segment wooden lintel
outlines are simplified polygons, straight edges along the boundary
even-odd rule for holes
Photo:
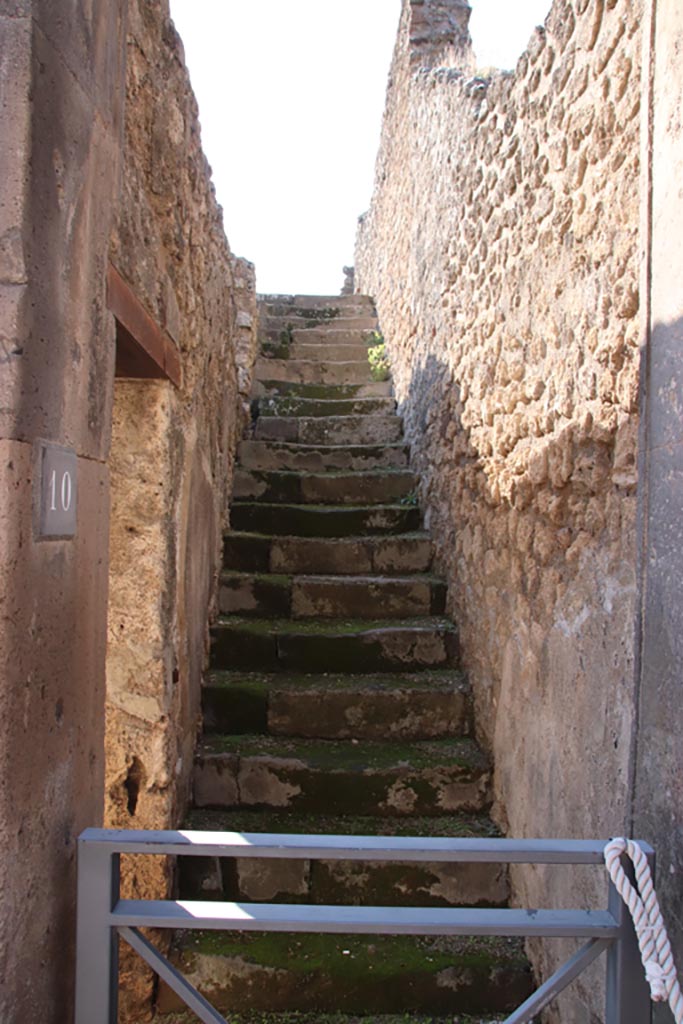
[[[181,384],[182,376],[180,355],[176,346],[168,333],[158,326],[115,267],[109,263],[107,274],[107,303],[117,322],[117,343],[116,376],[147,379],[168,379],[178,388]]]

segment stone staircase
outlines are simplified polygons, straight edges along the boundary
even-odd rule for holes
[[[475,836],[496,834],[486,812],[490,801],[490,765],[471,737],[471,709],[467,684],[458,667],[457,632],[444,614],[445,586],[431,571],[432,550],[415,499],[416,485],[388,381],[373,381],[366,353],[377,325],[370,298],[353,295],[335,298],[271,296],[261,303],[262,352],[255,371],[252,435],[241,443],[220,590],[220,618],[213,629],[212,666],[203,690],[204,738],[196,759],[193,808],[187,827],[262,832]],[[176,950],[176,962],[221,1011],[303,1011],[322,1021],[325,1013],[495,1013],[515,1007],[530,991],[532,978],[518,943],[508,940],[279,934],[189,933]],[[391,905],[504,905],[508,895],[507,871],[497,865],[225,860],[181,860],[181,894],[188,898]],[[172,993],[161,988],[160,1009],[176,1007]]]

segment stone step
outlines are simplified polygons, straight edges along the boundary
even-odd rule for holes
[[[510,1012],[530,995],[534,984],[520,940],[393,936],[355,936],[291,933],[194,932],[185,933],[171,957],[178,968],[222,1014],[250,1011],[287,1014],[286,1019],[302,1024],[326,1024],[321,1014],[333,1014],[330,1024],[342,1024],[338,1014],[399,1014],[398,1023],[407,1021],[406,1013],[445,1014],[452,1023],[454,1014],[475,1015],[478,1024],[493,1014]],[[158,1010],[162,1015],[181,1006],[179,998],[164,984],[159,985]],[[360,1024],[358,1016],[351,1017],[348,1024]],[[432,1015],[428,1024],[436,1024]]]
[[[207,675],[202,688],[203,723],[205,732],[242,733],[263,733],[325,739],[426,739],[468,734],[471,728],[471,710],[469,688],[463,675],[455,670],[427,671],[420,672],[350,675],[304,675],[214,671]]]
[[[273,503],[329,505],[343,506],[352,505],[379,505],[397,502],[415,505],[416,478],[410,470],[338,471],[322,473],[270,470],[265,471],[244,469],[238,466],[234,476],[233,489],[233,500]]]
[[[377,415],[388,416],[395,414],[396,403],[392,397],[375,397],[328,399],[313,399],[287,395],[283,396],[264,397],[258,400],[258,416],[302,417],[359,416]]]
[[[298,331],[311,331],[326,336],[330,335],[334,336],[341,332],[352,332],[357,336],[378,335],[378,324],[376,316],[368,315],[357,310],[352,312],[343,311],[340,316],[322,321],[318,320],[310,320],[303,326],[292,326],[295,336]],[[376,342],[373,337],[372,343]]]
[[[232,527],[238,531],[280,536],[331,538],[341,538],[362,535],[401,534],[419,529],[421,522],[420,509],[412,505],[384,504],[356,506],[269,503],[262,501],[234,501],[231,507],[230,519]]]
[[[344,673],[414,671],[424,668],[443,668],[455,666],[458,656],[457,632],[453,623],[446,619],[428,617],[397,620],[305,620],[275,619],[261,620],[229,616],[218,620],[211,630],[211,667],[217,669],[249,669],[254,671],[311,673],[335,671]]]
[[[408,467],[410,450],[406,444],[347,446],[301,445],[292,443],[247,440],[240,443],[238,454],[239,463],[246,469],[259,470],[293,470],[316,472],[339,470],[367,470],[384,468],[403,469]]]
[[[354,330],[379,334],[377,318],[371,309],[357,306],[342,310],[309,310],[298,307],[271,306],[262,310],[259,319],[259,336],[271,338],[277,333],[285,332],[290,335],[293,330]]]
[[[316,538],[289,536],[266,536],[252,533],[235,531],[224,535],[223,561],[226,568],[243,571],[268,573],[339,574],[377,573],[398,575],[415,572],[420,573],[429,572],[432,560],[432,545],[428,534],[421,532],[406,533],[397,535],[341,538]]]
[[[307,444],[354,445],[394,443],[401,440],[403,435],[402,421],[398,415],[384,416],[367,416],[309,417],[258,417],[254,429],[254,438],[260,440],[280,440]]]
[[[332,309],[347,310],[351,307],[357,306],[367,309],[374,309],[374,301],[371,296],[355,293],[348,295],[302,295],[280,294],[265,294],[257,296],[259,304],[268,308],[275,306],[281,306],[286,309],[296,308],[306,310],[325,310]]]
[[[471,1017],[454,1018],[452,1014],[445,1016],[412,1012],[409,1016],[403,1013],[394,1014],[376,1013],[349,1014],[333,1011],[326,1013],[322,1011],[315,1011],[311,1013],[297,1012],[293,1015],[285,1013],[265,1015],[261,1012],[247,1010],[243,1012],[231,1012],[228,1019],[230,1024],[472,1024]],[[198,1017],[189,1009],[159,1013],[159,1019],[168,1024],[196,1024]],[[499,1015],[485,1014],[477,1017],[476,1024],[499,1024],[503,1018]]]
[[[357,304],[374,308],[375,303],[373,297],[367,294],[355,292],[350,294],[338,295],[330,297],[326,296],[306,294],[294,294],[293,299],[294,305],[310,308],[317,308],[319,304],[335,303],[341,308],[346,308]]]
[[[304,398],[338,400],[352,398],[389,397],[393,391],[391,381],[383,381],[366,384],[336,384],[330,385],[262,380],[253,382],[252,393],[253,398],[290,396]]]
[[[313,576],[225,572],[221,575],[219,591],[219,609],[221,613],[260,617],[323,618],[397,618],[443,614],[445,609],[446,586],[442,580],[432,576],[386,577],[374,575],[362,576]]]
[[[305,340],[305,332],[295,332],[295,340],[289,348],[288,357],[292,359],[333,362],[360,362],[368,360],[368,344],[355,342],[351,339],[325,339],[316,331],[316,336],[319,340]],[[267,355],[265,346],[261,353]]]
[[[509,879],[506,865],[468,863],[295,860],[238,858],[233,859],[185,857],[179,859],[179,890],[181,899],[269,902],[300,902],[328,905],[339,904],[391,906],[504,906],[509,898]],[[392,819],[297,815],[278,812],[194,810],[183,824],[187,830],[327,835],[403,835],[433,837],[485,838],[498,836],[488,816],[459,814],[443,818],[420,818]]]
[[[228,736],[216,734],[205,737],[196,754],[193,776],[194,807],[268,809],[298,813],[397,817],[408,816],[435,816],[460,812],[477,813],[489,808],[491,773],[489,761],[470,739],[447,739],[402,743],[291,739],[265,736]]]
[[[256,361],[253,374],[257,380],[263,379],[296,383],[323,384],[358,384],[371,383],[373,379],[368,360],[327,363],[314,360],[261,358]]]
[[[292,343],[299,343],[307,345],[318,345],[329,350],[339,345],[352,345],[361,349],[362,356],[367,357],[368,348],[378,343],[379,332],[367,326],[361,326],[358,320],[346,319],[338,319],[325,324],[315,323],[302,327],[294,326],[289,329]]]
[[[374,343],[379,334],[376,317],[368,315],[367,311],[357,309],[333,318],[317,315],[309,311],[299,310],[299,315],[288,314],[282,315],[262,315],[259,324],[259,338],[263,341],[287,343],[293,341],[293,332],[319,332],[325,336],[328,332],[352,332],[352,340],[358,341],[372,335],[373,339],[368,339],[368,343]]]

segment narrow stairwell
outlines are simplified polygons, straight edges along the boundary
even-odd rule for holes
[[[431,571],[432,549],[416,501],[416,486],[389,382],[372,380],[367,355],[377,324],[371,299],[353,295],[334,298],[270,296],[261,303],[262,349],[255,376],[252,432],[240,448],[220,592],[220,618],[213,631],[212,666],[203,690],[204,736],[196,761],[190,828],[258,832],[475,836],[496,834],[487,813],[490,802],[490,763],[471,737],[471,709],[467,682],[459,670],[456,627],[444,616],[445,584]],[[510,940],[278,934],[193,933],[180,942],[175,961],[220,1011],[303,1011],[322,1021],[324,1012],[356,1014],[491,1014],[513,1008],[531,991],[530,973],[519,944]],[[299,903],[446,906],[502,906],[508,899],[507,869],[491,864],[395,864],[379,863],[187,859],[181,862],[181,895],[190,898]],[[162,987],[160,1009],[173,1009],[175,997]]]

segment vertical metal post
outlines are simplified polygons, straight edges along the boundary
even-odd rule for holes
[[[82,836],[78,843],[78,876],[76,994],[75,1024],[116,1024],[118,1013],[118,932],[110,926],[109,915],[119,897],[120,857],[101,844],[92,843]]]
[[[611,945],[607,955],[606,1002],[605,1024],[652,1024],[652,1006],[649,986],[646,980],[637,939],[630,913],[611,880],[609,886],[608,909],[618,923],[620,930],[619,938]],[[633,868],[629,858],[622,858],[622,865],[633,883]],[[649,854],[648,859],[654,878],[654,854]]]

